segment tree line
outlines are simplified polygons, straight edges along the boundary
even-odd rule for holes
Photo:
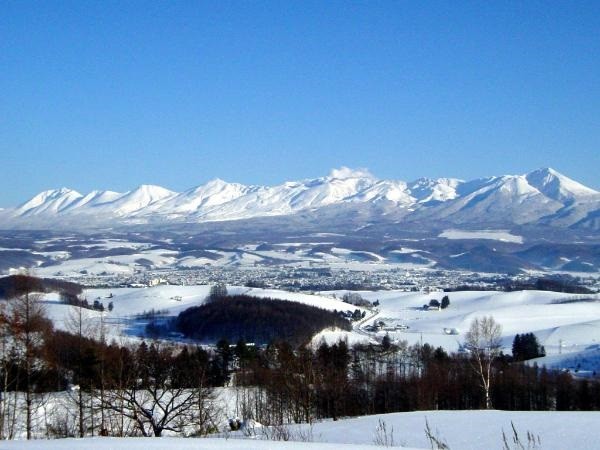
[[[55,279],[40,278],[27,275],[12,275],[0,278],[0,298],[14,298],[29,293],[36,292],[41,293],[56,292],[67,298],[75,298],[81,294],[83,289],[79,284]]]
[[[293,349],[286,343],[278,343],[241,362],[240,371],[236,372],[236,383],[241,386],[262,388],[257,390],[247,390],[243,402],[243,415],[264,424],[297,423],[323,419],[404,411],[445,409],[450,410],[483,408],[487,406],[508,410],[600,410],[600,385],[596,380],[575,379],[570,374],[514,362],[511,356],[503,355],[492,361],[489,398],[481,387],[480,375],[473,369],[471,357],[461,354],[449,354],[441,348],[435,348],[427,344],[410,346],[403,343],[390,345],[387,349],[380,345],[355,345],[350,347],[343,341],[331,345],[324,342],[314,350],[304,347]]]

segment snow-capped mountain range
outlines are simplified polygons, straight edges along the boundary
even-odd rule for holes
[[[314,212],[326,208],[359,208],[364,205],[371,207],[371,214],[390,217],[411,223],[433,220],[456,224],[473,224],[516,225],[535,224],[586,229],[597,231],[600,227],[600,193],[577,182],[549,168],[541,169],[522,175],[504,175],[467,181],[449,178],[430,179],[424,178],[411,182],[378,179],[365,170],[352,170],[344,168],[332,171],[328,176],[309,180],[287,182],[276,186],[248,186],[216,179],[197,187],[178,193],[159,186],[143,185],[129,192],[94,191],[85,195],[68,188],[44,191],[17,207],[0,210],[0,227],[7,228],[70,226],[86,228],[110,224],[193,223],[248,219],[260,217],[292,215],[301,212]]]

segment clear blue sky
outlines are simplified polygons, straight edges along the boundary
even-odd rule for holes
[[[547,165],[598,190],[600,183],[600,1],[509,2],[331,1],[170,1],[166,2],[104,1],[3,1],[0,9],[0,206],[13,206],[42,190],[66,186],[85,192],[97,188],[125,191],[145,182],[181,191],[216,177],[249,184],[275,184],[285,180],[319,177],[340,166],[365,167],[381,178],[411,180],[421,176],[471,178],[509,173],[522,173]]]

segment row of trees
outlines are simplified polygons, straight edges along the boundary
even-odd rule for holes
[[[0,278],[0,298],[14,298],[25,294],[34,292],[41,293],[56,292],[65,297],[77,298],[82,292],[82,288],[79,284],[56,279],[38,278],[23,274],[13,275]]]
[[[600,383],[573,379],[569,374],[513,363],[510,357],[502,356],[492,361],[488,391],[482,389],[481,375],[472,369],[476,362],[464,355],[449,355],[444,350],[426,345],[393,345],[385,351],[381,346],[367,345],[347,346],[343,341],[332,345],[322,343],[315,351],[304,347],[294,350],[284,343],[277,344],[243,362],[235,380],[240,389],[240,409],[242,417],[269,424],[308,422],[319,419],[418,410],[451,409],[474,409],[493,405],[495,408],[513,410],[553,410],[600,409]]]
[[[110,312],[114,307],[114,302],[110,301],[107,308],[104,305],[99,299],[94,300],[91,305],[86,298],[82,298],[79,296],[74,296],[68,293],[63,292],[60,296],[62,303],[83,308],[99,311],[103,312],[106,309]]]

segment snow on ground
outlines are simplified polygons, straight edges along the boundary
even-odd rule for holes
[[[242,293],[248,295],[259,297],[270,297],[285,300],[298,302],[317,307],[329,310],[336,310],[341,311],[357,309],[356,306],[348,304],[338,299],[317,295],[294,292],[290,292],[273,289],[249,288],[235,288],[228,291],[231,293]],[[358,309],[362,310],[364,308],[358,308]]]
[[[202,257],[198,258],[192,257],[183,257],[178,262],[178,266],[182,268],[194,268],[212,265],[216,261],[209,258]]]
[[[389,438],[393,436],[394,443],[405,449],[427,449],[431,448],[424,431],[427,421],[433,434],[445,441],[452,450],[502,449],[502,431],[506,433],[509,440],[512,436],[511,421],[527,449],[527,431],[540,438],[543,450],[590,449],[597,447],[597,430],[600,425],[600,412],[540,412],[471,410],[467,411],[421,411],[368,416],[335,421],[326,421],[309,425],[290,425],[291,441],[308,437],[309,442],[286,442],[261,440],[262,434],[259,429],[255,437],[248,439],[241,435],[231,435],[229,439],[161,438],[101,438],[24,441],[5,441],[0,444],[0,449],[39,449],[68,450],[86,448],[101,450],[126,448],[130,450],[149,450],[169,448],[174,450],[203,449],[242,450],[285,449],[339,449],[368,448],[374,445],[380,421],[385,423]]]
[[[419,448],[430,448],[424,432],[426,418],[432,431],[448,443],[451,449],[476,450],[502,448],[502,429],[508,434],[511,430],[511,420],[527,445],[525,434],[529,430],[535,435],[540,435],[543,450],[560,450],[593,448],[589,445],[597,440],[593,438],[600,423],[600,412],[527,412],[495,411],[418,411],[412,412],[360,417],[346,420],[318,423],[313,426],[312,435],[321,442],[330,442],[372,445],[379,419],[385,421],[387,430],[393,429],[394,442],[405,446]]]
[[[311,342],[312,347],[318,347],[323,342],[332,345],[342,340],[346,341],[351,346],[355,344],[378,343],[377,339],[370,337],[366,334],[362,334],[355,331],[347,331],[338,328],[328,329],[322,331],[314,336]]]
[[[132,275],[135,271],[134,267],[124,263],[120,263],[116,257],[107,257],[105,258],[84,258],[72,260],[68,260],[56,265],[44,267],[39,267],[34,270],[35,275],[41,277],[49,277],[66,275],[69,276],[77,276],[77,274],[87,274],[94,275],[109,274]]]
[[[109,338],[119,341],[123,337],[136,337],[142,335],[147,321],[136,319],[136,316],[152,310],[164,312],[168,317],[173,317],[189,307],[201,305],[209,294],[211,285],[190,286],[161,285],[153,287],[141,288],[86,289],[83,295],[91,305],[96,299],[101,302],[106,309],[111,301],[114,307],[112,311],[106,310],[102,313],[85,309],[84,314],[87,321],[91,324],[98,324],[103,316]],[[256,297],[269,297],[289,301],[294,301],[329,310],[353,310],[357,307],[329,297],[289,292],[279,290],[228,286],[228,293],[233,294],[244,294]],[[69,317],[75,307],[61,303],[58,294],[45,294],[44,299],[47,312],[57,328],[62,329],[68,329]]]
[[[317,443],[291,442],[229,439],[199,438],[173,438],[166,437],[162,438],[94,438],[76,439],[21,441],[6,441],[0,445],[0,450],[19,449],[52,450],[77,450],[85,448],[92,448],[96,450],[113,450],[117,449],[138,450],[162,450],[166,449],[175,450],[261,450],[287,449],[294,450],[314,449],[339,450],[364,449],[364,445],[332,444]]]
[[[541,365],[568,369],[581,376],[590,376],[600,366],[600,296],[586,296],[587,302],[575,295],[542,291],[499,292],[495,291],[437,292],[359,291],[364,298],[381,303],[350,331],[325,330],[314,339],[332,341],[346,337],[350,343],[383,338],[386,332],[368,333],[363,326],[381,320],[390,325],[407,325],[409,330],[389,332],[391,338],[416,343],[422,341],[454,351],[458,349],[472,320],[483,315],[492,315],[503,327],[503,348],[509,354],[515,333],[535,332],[549,356],[534,361]],[[92,446],[99,450],[121,448],[151,450],[155,448],[258,449],[284,448],[296,449],[329,448],[333,449],[362,448],[373,444],[378,421],[384,420],[389,431],[393,428],[394,442],[413,448],[430,448],[423,431],[426,417],[432,429],[455,450],[502,448],[502,429],[509,434],[512,420],[523,439],[528,431],[540,436],[543,450],[578,448],[593,448],[600,419],[600,412],[421,411],[316,423],[310,428],[306,425],[292,427],[292,436],[311,435],[314,442],[286,443],[254,440],[224,439],[125,439],[108,438],[0,443],[0,450],[18,448],[70,450]],[[109,300],[114,303],[114,311],[102,313],[108,325],[113,327],[113,337],[122,332],[132,337],[144,327],[137,329],[127,320],[144,311],[168,309],[170,315],[175,315],[188,307],[201,304],[209,293],[211,286],[156,286],[151,288],[87,289],[84,294],[90,303],[99,298],[107,307]],[[356,308],[339,300],[346,291],[323,292],[318,295],[233,286],[227,288],[230,293],[297,301],[328,309],[347,310]],[[58,328],[65,328],[71,306],[60,304],[56,293],[44,296],[48,312]],[[440,300],[445,294],[450,297],[450,307],[440,311],[426,311],[421,307],[433,298]],[[84,311],[90,321],[99,321],[101,312]],[[447,335],[443,328],[457,328],[459,335]]]
[[[589,373],[600,372],[600,295],[584,297],[589,301],[577,301],[577,295],[542,291],[499,292],[495,291],[436,292],[430,293],[394,291],[358,291],[364,298],[372,301],[379,300],[379,306],[373,310],[364,310],[367,316],[349,332],[340,330],[324,330],[314,338],[313,343],[323,340],[332,343],[345,338],[350,343],[380,341],[387,332],[393,340],[414,344],[422,342],[442,347],[451,352],[459,351],[465,334],[474,318],[491,315],[503,327],[502,346],[505,353],[510,354],[515,334],[533,332],[545,347],[548,356],[537,363]],[[211,286],[176,286],[162,285],[149,288],[91,289],[83,292],[89,303],[99,299],[106,308],[111,301],[115,309],[103,313],[111,338],[142,336],[146,322],[135,317],[150,310],[161,311],[171,317],[190,307],[202,304],[209,293]],[[229,293],[294,301],[330,310],[347,311],[357,308],[340,300],[346,291],[331,291],[314,294],[288,292],[279,290],[229,286]],[[58,328],[64,329],[72,307],[60,303],[56,293],[44,296],[48,312]],[[439,311],[427,311],[422,308],[432,299],[440,300],[445,295],[450,296],[450,307]],[[364,327],[383,320],[387,328],[402,327],[408,329],[373,332],[368,332]],[[89,321],[99,321],[101,313],[89,310]],[[448,329],[455,329],[458,334],[447,334]]]
[[[522,236],[512,234],[506,230],[464,230],[450,229],[442,232],[438,237],[449,239],[481,239],[496,240],[515,243],[522,244],[524,240]]]
[[[302,267],[309,267],[311,263],[330,264],[334,268],[341,268],[351,270],[388,270],[392,268],[422,268],[424,263],[398,264],[394,261],[388,262],[382,256],[371,252],[353,251],[346,249],[333,249],[332,253],[320,252],[313,253],[310,248],[299,247],[291,252],[282,247],[271,250],[211,251],[215,258],[182,256],[177,251],[162,249],[146,249],[142,247],[134,249],[137,253],[90,258],[70,258],[70,252],[36,253],[54,259],[56,264],[36,268],[34,272],[39,277],[65,276],[76,277],[83,274],[90,275],[132,274],[137,271],[145,270],[149,267],[156,268],[165,268],[180,267],[189,268],[209,266],[216,267],[225,267],[230,266],[251,268],[265,264],[285,262],[287,266]],[[89,247],[97,247],[90,244]]]
[[[524,291],[506,292],[492,291],[438,292],[429,293],[393,291],[358,291],[362,297],[371,301],[379,300],[378,312],[367,320],[363,325],[371,324],[375,321],[382,321],[391,326],[404,325],[410,327],[403,331],[389,331],[390,337],[397,340],[405,340],[412,344],[420,342],[443,347],[449,351],[458,351],[473,318],[491,315],[503,328],[502,343],[504,352],[510,354],[514,337],[518,333],[534,332],[549,355],[564,354],[581,351],[600,344],[600,296],[584,296],[544,291]],[[432,299],[440,300],[445,295],[449,295],[450,305],[447,309],[438,311],[427,311],[422,308]],[[341,298],[346,291],[327,291],[320,294]],[[445,329],[458,329],[459,335],[446,334]],[[580,297],[598,301],[573,301]],[[378,332],[380,340],[386,332]]]
[[[390,252],[387,257],[371,252],[334,247],[327,251],[315,252],[313,245],[332,245],[332,242],[316,243],[289,242],[274,244],[268,249],[258,249],[260,245],[245,245],[239,250],[209,250],[213,256],[194,257],[174,250],[157,248],[147,243],[130,242],[116,239],[102,239],[84,243],[74,240],[72,250],[68,239],[60,239],[61,244],[66,245],[65,251],[31,252],[33,254],[53,260],[51,265],[42,265],[43,259],[38,262],[39,266],[34,269],[34,274],[41,277],[96,275],[128,275],[151,268],[161,268],[229,267],[230,266],[252,268],[259,266],[285,263],[288,267],[310,267],[315,264],[321,264],[331,268],[358,271],[367,271],[401,269],[421,269],[432,267],[436,262],[426,257],[426,252],[418,251],[413,252],[413,261],[406,260],[403,250]],[[81,257],[73,250],[81,247],[111,252],[111,256]],[[31,251],[28,249],[7,249],[3,250],[16,250]],[[123,250],[122,254],[118,254],[117,249]],[[51,243],[47,240],[38,242]]]
[[[155,267],[161,267],[173,265],[177,260],[177,252],[161,249],[154,249],[129,255],[122,255],[108,256],[97,258],[84,258],[61,261],[59,264],[45,267],[39,267],[35,269],[35,275],[41,277],[52,277],[58,274],[72,276],[76,276],[82,273],[99,275],[100,274],[133,274],[136,269],[143,267],[143,262],[151,264]]]
[[[526,362],[530,365],[536,364],[541,367],[544,366],[548,368],[555,369],[567,370],[575,376],[580,378],[597,377],[600,370],[600,345],[594,344],[582,350],[577,350],[566,353],[554,354],[539,358],[533,359]]]

